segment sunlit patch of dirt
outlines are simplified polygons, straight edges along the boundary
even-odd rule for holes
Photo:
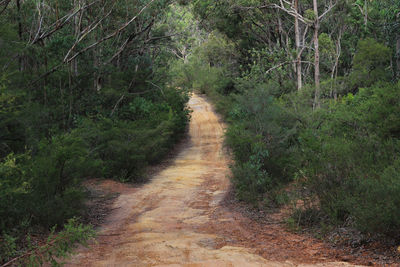
[[[190,99],[189,106],[193,111],[187,140],[181,149],[168,165],[156,171],[149,182],[136,188],[110,181],[95,182],[94,186],[120,194],[113,203],[111,212],[99,229],[97,240],[91,244],[89,248],[79,248],[67,266],[222,266],[308,266],[312,264],[320,266],[349,266],[349,263],[339,262],[335,251],[327,247],[320,241],[286,231],[283,225],[272,220],[262,223],[245,216],[243,212],[230,204],[227,196],[230,186],[228,165],[229,159],[223,149],[223,141],[224,125],[205,98],[195,94]]]

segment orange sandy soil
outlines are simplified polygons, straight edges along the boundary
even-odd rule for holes
[[[189,106],[193,110],[188,137],[177,154],[168,164],[153,175],[150,182],[137,188],[108,180],[92,182],[91,186],[95,186],[100,190],[120,194],[113,202],[111,211],[99,228],[96,241],[91,243],[89,248],[78,247],[77,253],[66,266],[224,266],[356,266],[349,263],[375,264],[370,260],[360,261],[344,251],[332,248],[326,244],[308,235],[301,235],[287,231],[282,223],[273,216],[263,222],[254,220],[249,216],[245,216],[229,195],[229,159],[223,148],[223,139],[224,125],[205,98],[195,94],[190,99]]]

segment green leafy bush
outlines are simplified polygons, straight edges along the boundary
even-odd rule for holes
[[[390,71],[388,69],[390,64],[391,56],[391,52],[389,48],[382,44],[371,38],[366,38],[358,42],[357,48],[357,52],[354,57],[353,62],[353,71],[350,76],[353,86],[360,87],[368,87],[372,85],[378,81],[389,81],[391,77]]]
[[[82,177],[90,171],[87,158],[88,153],[82,141],[69,134],[56,137],[50,142],[44,141],[41,143],[39,152],[32,157],[30,153],[22,154],[17,156],[10,154],[0,165],[0,194],[1,202],[0,206],[1,222],[1,229],[4,230],[19,226],[21,222],[26,221],[33,224],[40,224],[48,226],[63,223],[65,219],[69,218],[79,213],[82,208],[83,192],[80,188],[80,182]]]
[[[153,101],[148,98],[138,97],[127,103],[118,113],[116,118],[110,118],[100,117],[96,119],[83,119],[74,133],[76,135],[82,137],[90,151],[90,159],[101,161],[101,166],[96,174],[102,177],[116,178],[122,181],[131,181],[140,182],[144,181],[143,171],[148,164],[154,163],[162,159],[162,158],[179,138],[186,128],[189,113],[186,108],[187,95],[173,90],[164,90],[164,101]]]
[[[24,164],[30,158],[28,154],[19,155],[9,154],[0,164],[0,230],[3,231],[9,229],[14,226],[17,226],[21,221],[30,219],[27,216],[29,209],[26,204],[30,194],[31,194],[30,179],[26,175],[26,170]]]
[[[399,114],[400,101],[399,85],[383,84],[369,88],[361,89],[357,95],[350,95],[342,100],[342,103],[335,104],[330,111],[326,111],[325,117],[317,129],[305,129],[300,133],[301,144],[307,164],[303,168],[307,174],[311,191],[317,195],[320,201],[321,209],[330,217],[332,221],[339,224],[347,220],[353,221],[355,226],[364,231],[372,233],[389,234],[397,233],[400,226],[398,214],[399,206],[398,191],[400,190],[399,177],[396,173],[399,163],[400,142],[399,127],[400,119],[393,114]]]
[[[382,233],[394,237],[400,234],[400,177],[400,160],[398,157],[393,164],[387,167],[379,173],[379,177],[373,178],[360,179],[357,183],[354,191],[348,195],[348,205],[347,207],[351,216],[353,217],[357,227],[364,232],[377,233]]]
[[[30,186],[32,193],[30,197],[32,217],[32,220],[37,221],[44,225],[51,226],[55,224],[62,224],[66,218],[70,218],[78,213],[83,207],[82,203],[84,195],[80,187],[80,183],[82,178],[90,174],[90,161],[88,161],[88,152],[82,140],[70,134],[54,137],[49,144],[47,141],[41,143],[38,154],[34,156],[28,165],[26,175],[30,182]]]
[[[23,250],[17,250],[16,239],[8,235],[3,235],[4,241],[0,246],[0,263],[22,266],[41,266],[48,262],[53,266],[62,266],[64,262],[62,261],[69,256],[76,244],[81,244],[86,246],[89,240],[95,236],[95,233],[92,227],[81,224],[76,218],[68,219],[68,222],[64,224],[62,231],[56,232],[54,226],[52,229],[46,241],[42,244],[35,244],[28,235],[25,241],[29,245]]]
[[[268,192],[276,186],[273,180],[265,169],[263,165],[264,160],[268,157],[268,152],[265,147],[262,143],[251,143],[252,149],[248,161],[236,161],[235,164],[231,167],[232,171],[232,178],[238,198],[245,201],[255,203],[263,198],[264,194]]]
[[[297,164],[295,156],[297,125],[295,117],[287,111],[283,105],[281,105],[274,95],[275,88],[274,84],[258,84],[251,90],[245,91],[244,95],[238,95],[235,99],[235,103],[228,115],[228,119],[231,124],[228,129],[226,135],[226,142],[232,150],[235,162],[232,167],[233,181],[237,193],[240,198],[244,200],[253,202],[268,199],[275,201],[279,200],[274,198],[279,196],[274,191],[278,190],[281,186],[291,181]],[[250,86],[246,82],[242,82],[236,86]]]

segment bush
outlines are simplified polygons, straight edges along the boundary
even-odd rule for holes
[[[76,136],[81,136],[91,151],[90,158],[100,161],[102,166],[99,170],[97,174],[103,177],[114,178],[123,181],[143,182],[145,178],[143,172],[146,166],[160,160],[169,150],[179,138],[186,128],[188,120],[188,112],[185,106],[187,99],[187,95],[178,93],[174,90],[165,90],[164,95],[166,101],[158,102],[154,102],[146,98],[139,97],[134,99],[123,109],[118,113],[118,117],[113,119],[101,117],[94,119],[85,119],[81,120],[79,127],[75,132]]]
[[[17,156],[10,154],[0,165],[0,176],[2,177],[0,185],[0,209],[1,221],[0,225],[2,230],[10,229],[18,227],[22,224],[38,224],[47,226],[51,226],[55,224],[62,224],[66,219],[78,214],[82,208],[83,192],[80,187],[81,178],[90,171],[90,163],[87,159],[88,154],[82,141],[67,133],[66,135],[54,137],[50,142],[42,140],[38,154],[32,156],[31,153],[22,154]]]
[[[15,226],[17,226],[23,221],[29,219],[29,210],[28,206],[29,202],[27,201],[31,193],[30,180],[26,175],[26,169],[25,165],[27,160],[30,158],[28,154],[19,155],[9,154],[0,164],[0,231],[4,231],[10,229]]]
[[[279,183],[284,183],[292,179],[291,177],[295,169],[296,162],[294,158],[294,150],[296,146],[297,140],[296,141],[298,123],[295,117],[285,109],[285,107],[278,102],[274,95],[275,88],[273,84],[260,84],[255,88],[242,95],[237,97],[237,104],[240,111],[235,113],[231,121],[242,123],[244,128],[254,136],[258,136],[259,140],[264,143],[269,153],[268,159],[263,162],[263,168]],[[228,143],[234,147],[237,146],[231,142],[230,136],[228,133]],[[236,153],[243,154],[242,150]]]
[[[391,77],[390,71],[388,71],[389,65],[390,67],[391,53],[390,49],[384,45],[379,43],[375,40],[371,38],[366,38],[358,42],[357,48],[357,52],[354,57],[353,62],[353,71],[350,77],[353,87],[368,87],[372,85],[378,81],[389,81]]]
[[[285,109],[274,96],[274,92],[276,88],[274,84],[257,84],[256,87],[235,98],[235,103],[229,112],[228,119],[231,123],[226,134],[226,142],[231,149],[236,163],[232,166],[233,181],[237,194],[241,199],[252,202],[263,200],[267,198],[277,203],[279,196],[275,196],[276,191],[283,185],[291,181],[297,164],[295,156],[297,141],[297,122],[294,116]],[[250,86],[247,82],[243,81],[238,84],[238,88]]]
[[[252,145],[251,154],[248,161],[236,161],[232,167],[231,165],[232,173],[232,180],[235,187],[236,193],[239,199],[249,202],[254,203],[254,204],[258,201],[263,199],[265,193],[272,189],[276,186],[268,173],[263,167],[263,162],[268,156],[268,152],[262,143],[254,143],[250,145]]]
[[[45,225],[50,226],[63,223],[65,219],[70,218],[78,213],[83,207],[82,203],[84,195],[80,187],[80,183],[82,178],[90,174],[92,162],[88,160],[88,151],[82,140],[70,134],[55,137],[49,142],[45,141],[41,143],[38,154],[33,157],[28,166],[27,174],[30,179],[30,185],[32,192],[30,199],[32,206],[33,220]]]
[[[400,158],[397,158],[393,164],[387,167],[379,174],[378,178],[367,178],[356,181],[356,187],[353,193],[348,195],[348,209],[356,224],[359,229],[365,232],[386,234],[392,237],[399,236],[400,232]]]
[[[41,244],[35,244],[28,235],[24,241],[28,244],[26,249],[22,250],[16,245],[16,239],[8,235],[3,235],[4,243],[0,244],[0,264],[11,264],[11,266],[41,266],[47,263],[51,263],[52,266],[62,266],[64,258],[68,257],[75,245],[78,243],[86,246],[89,240],[95,236],[95,233],[91,226],[85,226],[79,223],[76,218],[68,219],[68,222],[64,224],[63,230],[56,233],[55,231],[55,227],[52,228],[51,232],[46,241]]]
[[[400,206],[398,195],[400,188],[400,178],[396,172],[399,167],[399,159],[396,155],[400,153],[399,128],[400,119],[392,114],[398,114],[400,106],[400,96],[399,85],[385,84],[363,89],[355,96],[350,95],[343,99],[341,103],[334,105],[331,110],[326,111],[319,128],[307,128],[301,131],[300,137],[302,149],[307,160],[303,169],[309,179],[310,190],[318,196],[322,210],[330,217],[332,221],[339,224],[349,220],[361,230],[371,233],[388,234],[398,233],[399,225],[399,218],[398,213]]]

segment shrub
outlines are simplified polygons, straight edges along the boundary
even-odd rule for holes
[[[232,150],[235,162],[232,167],[233,181],[237,194],[239,198],[251,202],[269,199],[275,202],[280,202],[281,195],[275,193],[282,185],[291,181],[295,170],[296,162],[295,156],[297,133],[297,123],[294,116],[287,111],[284,106],[280,104],[274,96],[275,87],[274,84],[259,84],[254,88],[235,98],[235,103],[228,114],[228,118],[231,123],[226,134],[226,142]],[[246,82],[242,82],[238,85],[239,88],[250,85]]]
[[[358,42],[357,48],[357,52],[354,57],[353,62],[353,71],[350,76],[353,86],[358,87],[368,87],[372,85],[378,81],[389,81],[391,77],[390,71],[387,70],[390,64],[391,57],[391,53],[390,49],[384,45],[379,43],[375,40],[371,38],[366,38]]]
[[[92,227],[80,224],[76,218],[72,218],[65,223],[62,230],[56,233],[55,231],[55,227],[52,228],[51,232],[46,241],[41,244],[35,244],[28,235],[25,241],[28,244],[26,249],[20,250],[15,243],[16,239],[8,235],[3,235],[4,243],[0,245],[0,263],[22,266],[41,266],[47,263],[51,263],[52,266],[62,266],[64,258],[68,257],[75,245],[78,243],[86,246],[88,241],[94,237],[95,233]]]
[[[28,198],[31,193],[30,180],[26,175],[26,170],[24,165],[29,158],[30,158],[28,154],[19,155],[9,154],[0,164],[0,231],[6,230],[18,225],[21,221],[29,220],[29,215]]]
[[[87,151],[82,141],[69,134],[55,137],[50,141],[41,141],[40,149],[38,153],[32,157],[30,153],[22,154],[17,156],[10,154],[4,161],[0,163],[0,174],[1,178],[0,189],[0,210],[1,220],[0,225],[2,230],[18,227],[23,223],[51,226],[55,224],[61,224],[67,219],[79,213],[82,208],[83,192],[80,188],[80,184],[81,178],[85,176],[86,171],[90,171],[90,163],[87,159]]]
[[[356,95],[350,95],[334,106],[331,111],[326,111],[319,128],[307,128],[301,131],[300,137],[302,149],[307,160],[304,169],[309,179],[310,190],[318,196],[322,210],[330,217],[333,222],[339,224],[349,219],[361,230],[371,233],[388,234],[398,233],[399,223],[398,211],[399,207],[398,193],[400,189],[399,183],[400,179],[396,172],[399,167],[399,160],[397,156],[400,151],[399,132],[400,119],[392,114],[398,114],[400,94],[398,85],[383,84],[363,89]]]
[[[400,232],[400,160],[398,157],[393,164],[388,166],[381,172],[377,178],[366,178],[356,181],[355,191],[348,195],[348,209],[356,224],[359,229],[365,232],[386,234],[392,237],[399,236]]]
[[[82,178],[90,173],[90,167],[91,162],[88,161],[88,152],[85,145],[81,139],[69,134],[54,137],[50,142],[42,141],[40,145],[38,154],[33,157],[28,166],[26,174],[30,182],[30,186],[32,193],[30,197],[32,216],[32,220],[37,221],[44,225],[51,226],[55,224],[62,224],[66,218],[70,218],[78,213],[82,208],[83,192],[80,188],[80,182]]]
[[[241,96],[237,97],[237,102],[241,111],[240,117],[235,117],[236,122],[238,120],[242,123],[244,128],[251,132],[253,136],[258,136],[261,142],[265,143],[267,149],[269,153],[268,159],[263,162],[263,168],[276,180],[280,183],[284,183],[292,179],[291,177],[295,169],[296,162],[294,158],[294,152],[297,141],[297,131],[298,123],[295,117],[285,109],[274,96],[275,85],[271,84],[260,84],[257,87]]]
[[[249,147],[248,155],[244,157],[237,157],[237,155],[241,150],[237,150],[238,146],[235,146],[236,150],[236,159],[235,164],[231,166],[232,172],[232,180],[234,184],[237,195],[240,199],[249,202],[255,203],[263,198],[265,193],[272,189],[276,186],[276,182],[272,179],[263,165],[264,161],[269,157],[269,153],[265,146],[265,144],[259,141],[253,139],[251,143],[248,143]]]
[[[90,158],[97,160],[102,163],[97,174],[103,177],[114,178],[123,181],[127,181],[140,182],[144,181],[143,171],[148,164],[154,163],[162,159],[162,158],[179,138],[186,128],[188,120],[188,112],[185,105],[188,98],[186,94],[180,94],[173,90],[166,90],[164,93],[165,101],[155,103],[148,99],[140,97],[135,99],[127,105],[126,109],[120,111],[119,117],[113,119],[101,117],[94,119],[83,119],[75,133],[77,136],[81,136],[90,150]]]

